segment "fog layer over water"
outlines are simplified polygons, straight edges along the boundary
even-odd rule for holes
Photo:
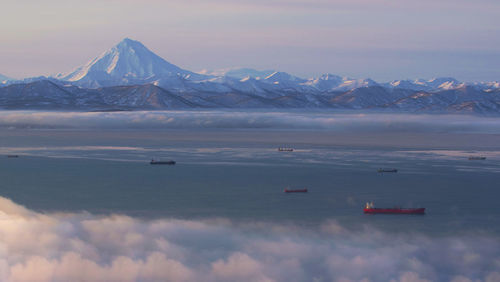
[[[22,128],[24,127],[33,128],[134,128],[138,129],[155,128],[171,129],[178,128],[228,128],[232,129],[251,128],[286,129],[314,129],[319,130],[377,132],[383,131],[404,132],[472,132],[500,133],[500,125],[497,118],[492,118],[458,115],[420,115],[376,113],[353,113],[325,111],[307,111],[299,110],[295,111],[277,112],[242,110],[237,111],[227,110],[211,110],[207,111],[145,111],[123,112],[49,112],[27,111],[0,111],[0,127]]]
[[[240,281],[456,281],[471,281],[477,279],[494,282],[500,280],[500,244],[498,238],[484,235],[468,236],[460,235],[434,238],[417,234],[393,234],[368,227],[358,230],[348,230],[333,220],[324,222],[321,226],[312,230],[290,225],[259,223],[239,223],[223,219],[207,221],[164,219],[146,221],[119,215],[97,217],[90,214],[46,214],[36,213],[16,204],[5,198],[0,198],[0,219],[2,223],[0,233],[2,252],[0,256],[0,278],[4,281]]]

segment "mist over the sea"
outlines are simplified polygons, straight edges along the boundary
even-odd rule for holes
[[[268,129],[308,129],[315,130],[373,132],[446,132],[487,133],[500,133],[500,125],[498,118],[494,118],[460,115],[397,114],[385,113],[307,110],[287,111],[231,110],[212,110],[192,111],[143,111],[121,112],[55,112],[33,111],[0,111],[0,127],[7,128],[80,128],[155,129],[243,129],[247,128]]]
[[[241,223],[226,219],[196,220],[162,219],[148,221],[121,215],[97,216],[87,213],[40,213],[29,210],[5,198],[0,197],[1,244],[0,263],[0,280],[6,281],[254,281],[473,281],[493,282],[500,280],[500,243],[497,237],[472,233],[433,238],[416,232],[408,234],[392,234],[366,226],[359,230],[348,230],[333,220],[323,222],[316,230],[288,224],[272,224],[258,221]]]

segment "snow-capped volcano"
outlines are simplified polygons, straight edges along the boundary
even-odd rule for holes
[[[151,51],[138,41],[126,38],[110,49],[83,66],[79,67],[73,71],[67,74],[60,74],[56,76],[57,79],[72,82],[84,86],[93,87],[134,83],[135,81],[140,82],[162,78],[175,76],[186,77],[194,74],[190,71],[184,70],[168,62]]]

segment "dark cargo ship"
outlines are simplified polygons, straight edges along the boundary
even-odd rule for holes
[[[284,189],[284,193],[304,193],[308,192],[308,189],[307,188],[301,189],[291,189],[287,187],[287,188]]]
[[[396,173],[399,171],[396,169],[386,169],[380,168],[376,171],[380,173],[386,173],[384,172],[391,173]]]
[[[151,165],[175,165],[176,163],[175,161],[171,160],[165,161],[161,161],[152,159],[150,162]]]
[[[366,205],[364,209],[364,213],[367,214],[425,214],[425,208],[403,208],[399,207],[389,208],[375,208],[373,202],[369,203],[366,203]]]
[[[483,156],[471,156],[467,159],[472,160],[484,160],[487,158]]]

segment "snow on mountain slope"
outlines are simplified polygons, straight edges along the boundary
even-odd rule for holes
[[[449,77],[440,77],[438,78],[434,78],[430,80],[427,81],[426,84],[433,89],[447,89],[445,90],[451,89],[453,85],[457,85],[461,83],[457,80],[453,78]]]
[[[5,81],[10,80],[12,79],[4,75],[0,74],[0,83],[3,83]]]
[[[441,77],[439,78],[435,78],[428,80],[421,79],[413,80],[396,80],[386,83],[380,84],[383,86],[389,88],[400,88],[413,90],[420,91],[432,91],[449,90],[461,88],[465,86],[471,86],[476,87],[482,89],[486,89],[489,87],[494,87],[495,85],[491,83],[467,83],[461,82],[453,78],[449,77]]]
[[[488,82],[461,82],[453,78],[449,77],[442,77],[438,78],[434,78],[429,80],[420,79],[414,80],[396,80],[386,83],[382,83],[381,86],[388,88],[397,88],[414,90],[419,91],[432,91],[450,90],[463,88],[468,86],[483,90],[491,90],[500,89],[500,83],[496,81]]]
[[[197,74],[181,68],[166,61],[149,50],[140,42],[126,38],[116,45],[87,64],[76,69],[72,73],[58,75],[53,78],[83,87],[92,88],[107,86],[153,84],[173,92],[185,93],[192,92],[227,93],[233,91],[239,91],[248,94],[266,97],[275,97],[277,92],[300,92],[312,95],[321,94],[334,91],[347,91],[359,88],[370,87],[379,85],[391,89],[406,89],[418,91],[436,91],[456,89],[468,85],[484,90],[498,89],[500,86],[498,82],[492,82],[469,84],[462,83],[453,78],[445,77],[428,80],[398,80],[380,84],[370,79],[356,79],[329,74],[325,74],[317,78],[305,79],[283,72],[267,70],[260,71],[248,68],[230,68],[211,71],[205,70]],[[14,82],[9,80],[6,84],[35,81],[47,79],[44,77]]]
[[[469,86],[464,86],[457,89],[445,90],[430,92],[416,92],[407,97],[400,99],[388,107],[395,108],[407,111],[436,112],[465,113],[471,113],[490,114],[494,113],[498,114],[500,109],[500,90],[495,90],[488,92]]]
[[[498,81],[492,81],[490,82],[481,82],[467,83],[466,85],[474,87],[478,89],[484,90],[487,91],[491,91],[495,90],[500,89],[500,82]]]
[[[224,68],[226,69],[210,70],[203,70],[198,73],[211,76],[223,76],[235,78],[239,79],[243,79],[247,77],[258,79],[264,78],[270,75],[276,71],[272,70],[262,70],[262,71],[249,68]]]
[[[419,91],[426,91],[431,90],[431,87],[427,85],[426,81],[422,80],[393,80],[393,81],[381,84],[383,87],[390,88],[397,88],[414,90]]]
[[[304,88],[303,85],[307,80],[289,74],[285,72],[274,72],[265,78],[260,80],[258,80],[272,85],[275,90],[290,91],[309,92],[311,89]]]
[[[335,75],[326,73],[328,74],[324,74],[317,78],[314,78],[310,79],[303,84],[309,86],[310,86],[315,88],[320,91],[330,91],[336,89],[339,85],[343,83],[344,79],[340,76]]]
[[[2,87],[10,84],[14,79],[8,77],[4,75],[0,74],[0,87]]]
[[[330,74],[324,74],[317,78],[313,78],[308,80],[302,84],[306,86],[312,87],[317,90],[322,92],[329,91],[345,91],[352,90],[357,88],[366,87],[376,86],[379,84],[374,81],[370,79],[356,79],[345,77],[341,77],[336,75]]]
[[[398,89],[390,89],[379,86],[374,86],[372,87],[362,87],[353,89],[339,95],[335,96],[330,99],[330,102],[347,108],[360,109],[383,107],[396,101],[413,93],[414,92],[410,90]]]
[[[143,44],[138,41],[126,38],[110,49],[83,66],[79,67],[73,71],[67,74],[60,74],[54,77],[60,80],[72,82],[78,85],[89,87],[97,87],[101,86],[140,83],[148,82],[152,80],[166,77],[179,76],[181,77],[200,76],[170,63],[149,50]]]
[[[71,92],[64,88],[59,86],[52,82],[47,80],[43,80],[25,84],[14,84],[0,88],[0,107],[10,109],[10,108],[19,109],[42,109],[44,108],[59,109],[71,108],[74,103],[74,98]]]
[[[104,87],[93,89],[64,85],[46,80],[15,84],[0,88],[0,108],[31,110],[42,109],[75,110],[140,110],[190,108],[324,108],[373,110],[394,110],[400,112],[470,113],[485,115],[500,115],[500,89],[485,91],[467,85],[457,89],[429,92],[395,88],[391,89],[380,86],[362,87],[346,91],[332,91],[321,93],[311,93],[286,90],[282,91],[274,89],[274,85],[252,79],[241,81],[224,77],[198,82],[183,80],[176,81],[188,91],[170,91],[152,84]],[[265,87],[260,84],[270,88],[255,95],[252,89],[238,90],[237,88],[246,83],[250,83],[246,86]],[[212,89],[212,87],[228,87],[225,89]]]
[[[186,108],[197,107],[198,105],[171,93],[161,88],[151,84],[145,84],[147,85],[118,86],[103,88],[100,90],[104,103],[116,107],[128,109],[129,108],[155,109]]]
[[[353,89],[369,87],[376,86],[378,85],[378,83],[370,79],[344,79],[342,83],[337,88],[336,86],[335,90],[340,91],[353,90]]]
[[[287,82],[302,83],[306,81],[306,80],[289,74],[285,72],[278,72],[276,71],[264,78],[264,80],[271,83],[276,84]]]

